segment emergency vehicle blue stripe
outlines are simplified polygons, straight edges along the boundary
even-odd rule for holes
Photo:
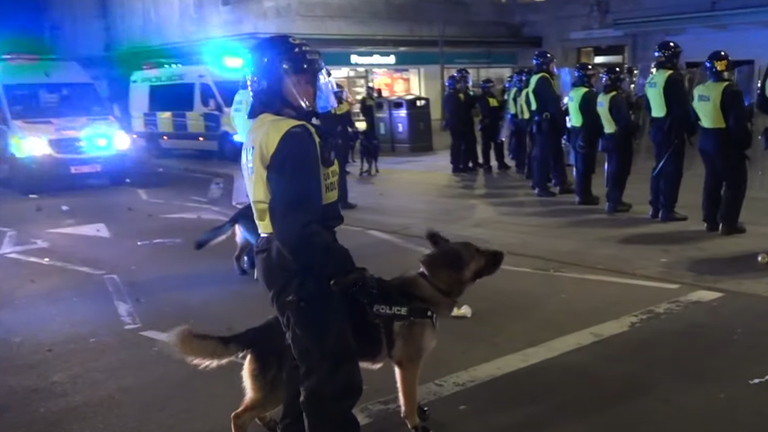
[[[158,127],[157,114],[153,112],[143,112],[144,122],[144,131],[157,131]]]
[[[185,112],[172,112],[172,126],[174,132],[188,132],[187,117]]]
[[[204,122],[205,128],[205,133],[218,133],[221,129],[221,115],[217,113],[203,113],[202,118]]]

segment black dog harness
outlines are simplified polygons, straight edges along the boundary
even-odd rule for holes
[[[369,310],[377,319],[397,321],[428,320],[432,322],[433,326],[437,327],[437,315],[429,307],[420,305],[413,305],[419,300],[412,298],[407,298],[396,293],[387,286],[389,282],[384,279],[376,277],[371,277],[357,283],[351,288],[351,292],[368,306]],[[424,273],[419,274],[432,284]]]

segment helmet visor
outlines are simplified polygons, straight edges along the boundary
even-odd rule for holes
[[[303,70],[293,71],[289,68],[283,68],[284,84],[283,93],[296,108],[300,108],[306,111],[315,111],[320,113],[329,111],[336,107],[337,103],[334,94],[336,87],[334,79],[323,69],[314,73],[310,70]]]

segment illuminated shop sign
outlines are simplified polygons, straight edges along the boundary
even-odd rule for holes
[[[377,54],[369,56],[363,56],[352,54],[350,57],[350,63],[357,65],[392,65],[396,64],[396,59],[395,55],[382,56]]]

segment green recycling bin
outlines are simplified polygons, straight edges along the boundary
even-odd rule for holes
[[[433,151],[433,141],[431,116],[429,99],[418,95],[406,95],[390,99],[390,109],[392,137],[394,152],[398,153],[429,152]]]

